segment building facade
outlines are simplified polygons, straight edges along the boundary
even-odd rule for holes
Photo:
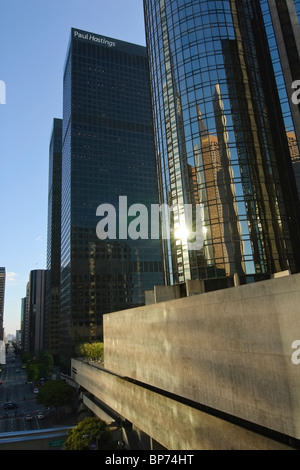
[[[62,142],[62,222],[61,245],[61,317],[60,322],[62,358],[72,357],[76,343],[103,341],[102,314],[144,304],[144,291],[162,282],[160,240],[131,236],[129,226],[135,220],[130,217],[141,205],[149,210],[151,205],[157,202],[153,139],[146,48],[84,31],[72,29],[65,67]],[[112,225],[105,226],[106,207],[112,210]],[[137,221],[135,235],[139,230]]]
[[[297,184],[298,193],[300,196],[300,157],[299,153],[300,143],[300,66],[300,29],[299,25],[300,11],[300,4],[299,0],[269,0],[261,2],[267,35],[272,56],[272,61],[279,95],[282,106],[282,110],[289,143],[291,156]]]
[[[29,276],[29,280],[27,284],[26,295],[26,302],[22,303],[22,310],[25,306],[24,331],[24,345],[22,348],[24,352],[33,354],[35,357],[39,357],[39,353],[45,347],[44,336],[45,327],[44,329],[45,307],[45,292],[46,270],[31,270]]]
[[[25,338],[25,334],[26,314],[26,310],[27,290],[27,285],[26,288],[26,296],[21,299],[21,305],[20,324],[20,347],[21,347],[24,352],[25,350],[25,345],[26,343]]]
[[[5,290],[6,272],[5,267],[0,267],[0,340],[2,340],[3,342],[4,336],[3,322],[4,318],[4,306],[5,294]]]
[[[197,0],[144,0],[146,38],[148,51],[158,179],[159,203],[174,207],[171,222],[175,237],[163,240],[163,263],[165,284],[183,283],[190,279],[203,279],[207,281],[207,290],[233,285],[233,276],[238,275],[242,284],[269,277],[274,273],[287,270],[299,272],[299,199],[282,112],[263,15],[259,1],[251,0],[242,2],[232,0],[217,2]],[[191,249],[191,243],[198,231],[202,237],[200,249]],[[195,207],[197,216],[187,218],[185,204]],[[186,236],[181,237],[182,226]]]
[[[53,126],[49,150],[49,171],[48,194],[48,216],[47,239],[47,261],[46,284],[46,300],[45,323],[45,346],[55,359],[58,357],[59,347],[59,337],[60,327],[59,323],[60,315],[60,277],[61,255],[61,194],[62,172],[62,120],[56,118],[53,122]]]

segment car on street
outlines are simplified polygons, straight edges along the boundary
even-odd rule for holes
[[[40,411],[39,411],[37,415],[37,418],[40,419],[40,420],[45,418],[45,416],[44,412]]]
[[[25,420],[28,421],[32,421],[33,418],[31,413],[27,413],[25,417]]]
[[[33,390],[34,394],[35,394],[39,393],[39,389],[38,388],[34,388],[34,392]]]
[[[10,402],[5,402],[3,406],[5,410],[12,409],[17,409],[18,407],[18,406],[15,402],[9,401]]]

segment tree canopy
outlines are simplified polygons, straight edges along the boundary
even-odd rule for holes
[[[34,362],[32,363],[28,363],[26,367],[27,377],[28,380],[34,382],[38,380],[42,377],[47,377],[48,373],[48,370],[46,365],[39,362]]]
[[[48,407],[54,406],[58,410],[60,406],[70,404],[73,395],[73,391],[72,387],[62,380],[56,380],[52,381],[49,381],[45,383],[42,387],[41,386],[37,395],[37,403],[42,404]]]
[[[22,358],[22,362],[26,365],[27,379],[34,382],[38,381],[41,377],[47,377],[52,370],[54,365],[53,356],[45,350],[41,350],[38,358],[33,357],[33,355],[28,353],[23,354]]]
[[[82,357],[86,359],[93,360],[103,361],[104,355],[104,347],[103,342],[96,342],[94,343],[83,343],[77,346],[76,351],[78,355],[78,356]]]
[[[64,444],[64,448],[67,450],[90,450],[94,449],[103,450],[109,450],[113,449],[113,438],[112,433],[108,426],[106,422],[102,420],[97,417],[87,417],[69,432],[67,439]]]

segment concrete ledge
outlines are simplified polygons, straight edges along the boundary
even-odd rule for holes
[[[291,449],[285,445],[234,424],[191,407],[112,374],[77,360],[72,359],[72,369],[76,371],[74,378],[78,384],[87,390],[100,400],[154,439],[168,450],[285,450]]]
[[[91,400],[84,394],[83,394],[82,398],[83,402],[96,416],[104,421],[109,425],[111,425],[115,421],[113,417],[109,416],[105,411],[101,409]]]
[[[105,367],[112,371],[243,419],[295,438],[300,439],[300,365],[292,364],[292,342],[300,337],[300,275],[298,274],[202,294],[110,314],[104,316],[104,343]]]

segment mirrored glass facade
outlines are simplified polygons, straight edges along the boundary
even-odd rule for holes
[[[292,161],[297,183],[298,193],[300,196],[300,98],[299,100],[300,92],[296,91],[300,88],[300,28],[299,24],[300,8],[300,0],[262,0],[261,4],[272,60],[284,121],[287,134]]]
[[[147,47],[148,51],[160,204],[179,207],[178,212],[174,211],[172,221],[174,233],[183,216],[187,231],[195,232],[180,211],[185,203],[200,208],[202,247],[196,250],[190,249],[189,239],[179,236],[163,240],[163,256],[165,284],[180,283],[190,279],[214,280],[216,286],[230,286],[236,272],[243,283],[268,278],[271,274],[289,269],[293,272],[299,271],[299,202],[286,133],[262,14],[259,1],[144,0]]]
[[[157,203],[157,194],[150,95],[146,52],[147,48],[72,28],[70,44],[65,67],[64,84],[62,190],[62,228],[61,329],[62,348],[70,351],[75,344],[103,340],[103,314],[142,305],[145,301],[145,290],[153,289],[153,285],[162,284],[161,251],[159,240],[122,238],[117,233],[115,238],[100,239],[95,232],[100,219],[97,215],[98,205],[109,204],[116,210],[117,222],[124,213],[119,206],[120,196],[126,196],[128,208],[135,204],[143,204],[149,211],[151,204]]]

